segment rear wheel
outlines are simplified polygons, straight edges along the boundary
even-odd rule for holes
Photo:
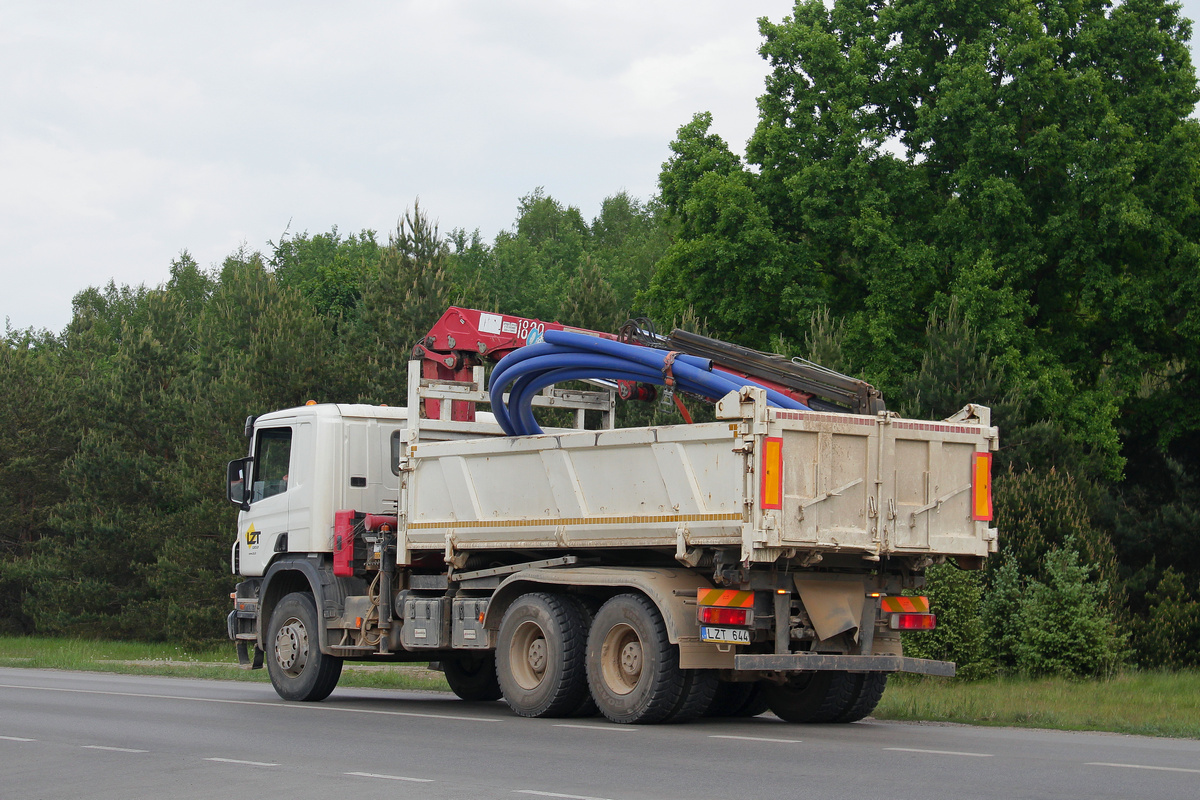
[[[315,602],[311,594],[298,592],[286,595],[275,607],[268,625],[265,661],[272,684],[282,699],[297,701],[317,701],[325,699],[337,685],[342,668],[342,659],[322,653],[319,648],[318,617]]]
[[[742,681],[722,680],[716,686],[716,690],[713,694],[713,701],[704,712],[704,716],[713,717],[739,717],[750,701],[751,697],[758,692],[758,685],[751,682]]]
[[[665,721],[675,723],[687,722],[701,717],[712,705],[719,683],[714,670],[680,670],[684,675],[684,689],[675,709],[668,716]]]
[[[650,724],[664,721],[685,711],[691,712],[688,695],[694,685],[678,666],[678,650],[669,642],[665,624],[657,607],[643,595],[623,594],[612,598],[601,607],[592,623],[587,649],[587,677],[592,696],[603,715],[613,722]]]
[[[857,679],[854,698],[847,708],[836,718],[836,722],[846,723],[858,721],[869,715],[875,708],[879,702],[886,687],[887,679],[887,673],[863,673],[852,677]]]
[[[763,690],[763,685],[761,681],[753,684],[753,688],[749,696],[734,716],[744,718],[756,717],[764,713],[769,710],[769,705]]]
[[[482,652],[478,654],[462,655],[442,661],[442,668],[447,682],[452,690],[459,698],[469,701],[494,701],[503,696],[497,679],[495,656],[493,652]]]
[[[814,672],[797,674],[782,684],[763,682],[764,697],[771,711],[785,721],[799,723],[820,723],[833,722],[852,705],[856,689],[850,674],[842,672]]]
[[[583,639],[586,647],[587,634],[599,608],[599,601],[590,596],[580,595],[567,595],[567,599],[576,605],[582,622]],[[572,717],[593,717],[599,715],[599,709],[589,690],[584,692],[584,697],[577,708],[566,715]],[[584,673],[584,681],[586,685],[586,667]]]
[[[496,656],[497,676],[502,696],[515,713],[528,717],[546,717],[565,716],[576,712],[584,703],[587,691],[584,663],[585,631],[578,607],[566,598],[547,593],[531,593],[519,597],[505,613],[499,629]]]

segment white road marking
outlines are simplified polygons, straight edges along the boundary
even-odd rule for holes
[[[639,730],[633,726],[611,725],[604,726],[600,725],[574,724],[560,723],[553,726],[558,727],[600,731],[628,733],[636,732]]]
[[[411,782],[424,782],[422,783],[436,782],[432,779],[427,779],[393,775],[362,772],[347,772],[346,775],[353,776],[372,778],[393,780]]]
[[[609,800],[606,798],[600,798],[596,797],[557,793],[529,790],[514,790],[514,793],[518,793],[553,798],[561,798],[565,800]]]
[[[1166,771],[1187,773],[1200,774],[1200,769],[1193,769],[1177,767],[1169,767],[1133,764],[1102,762],[1087,762],[1086,765],[1093,766],[1102,766],[1126,768],[1162,771]]]
[[[236,764],[266,767],[275,767],[280,765],[278,763],[262,762],[222,758],[206,758],[203,760],[215,762]]]
[[[148,750],[107,746],[93,745],[85,745],[81,748],[88,749],[93,749],[98,750],[131,753],[148,753]]]
[[[311,711],[337,711],[352,713],[476,722],[497,723],[502,719],[458,715],[351,708],[323,704],[292,704],[284,702],[252,701],[142,693],[90,690],[56,687],[44,687],[24,685],[0,684],[0,689],[19,689],[108,696],[160,699],[252,706],[262,706],[280,709]]]
[[[974,757],[993,757],[993,754],[970,752],[952,751],[909,748],[889,747],[883,749],[888,751],[907,752],[927,754],[948,755]]]
[[[33,742],[38,740],[29,738],[6,736],[0,736],[0,740],[20,742]]]
[[[728,735],[710,735],[709,738],[725,739],[762,742],[783,743],[801,743],[802,740],[783,739],[759,737]]]

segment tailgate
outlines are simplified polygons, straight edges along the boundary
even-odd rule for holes
[[[989,474],[985,469],[998,442],[998,431],[989,425],[990,411],[974,405],[947,421],[935,422],[902,419],[884,414],[875,417],[775,409],[756,401],[753,390],[744,390],[739,404],[748,446],[752,437],[756,465],[754,529],[742,552],[753,561],[773,561],[786,551],[860,553],[869,558],[907,554],[981,556],[995,551],[997,537],[989,516],[973,505],[983,490],[990,502]]]

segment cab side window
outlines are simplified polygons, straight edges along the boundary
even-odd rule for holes
[[[285,492],[287,488],[292,437],[292,428],[279,428],[263,429],[258,434],[255,452],[256,456],[255,461],[252,503]]]

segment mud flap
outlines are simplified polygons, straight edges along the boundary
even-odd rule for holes
[[[854,640],[858,642],[866,595],[865,582],[860,576],[821,576],[795,575],[794,582],[818,637],[823,641],[850,630],[854,630]]]
[[[253,654],[252,658],[249,649],[252,643],[245,640],[238,640],[236,646],[239,666],[244,669],[254,670],[263,668],[264,651],[253,644]]]

